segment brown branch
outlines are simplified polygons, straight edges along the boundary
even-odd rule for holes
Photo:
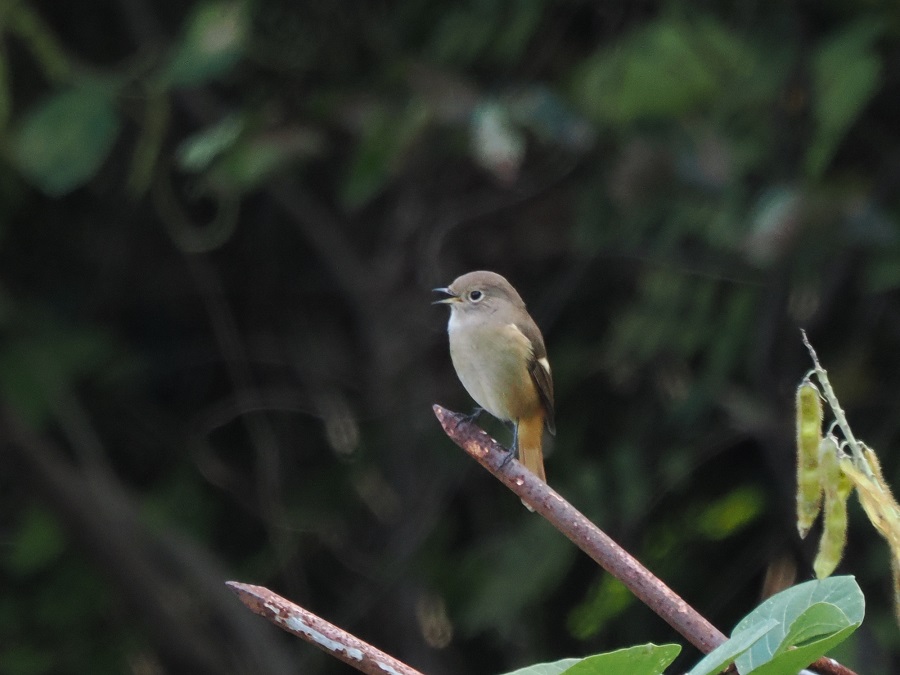
[[[605,569],[626,585],[635,595],[703,653],[708,653],[728,638],[557,493],[517,462],[509,459],[508,452],[465,416],[435,405],[433,409],[448,436]],[[363,672],[375,675],[391,672],[400,675],[422,675],[414,669],[282,597],[263,587],[231,581],[226,583],[247,607],[287,631],[306,640],[334,657]],[[824,675],[857,675],[831,658],[822,657],[809,667]],[[733,663],[726,672],[735,672]]]
[[[516,461],[509,461],[509,452],[464,416],[435,404],[434,410],[447,435],[544,517],[594,560],[623,583],[640,599],[689,641],[704,653],[708,653],[728,638],[724,635],[627,552],[546,484]]]
[[[239,598],[249,609],[273,622],[284,630],[304,639],[332,656],[365,673],[376,675],[391,673],[398,675],[422,675],[421,673],[319,617],[265,588],[228,580],[225,584],[237,594]]]
[[[537,512],[542,515],[567,537],[601,566],[629,588],[636,596],[703,653],[708,653],[728,639],[723,634],[632,556],[592,523],[560,495],[515,460],[510,460],[508,451],[464,415],[450,411],[435,404],[433,409],[445,432],[453,441],[474,458]],[[856,675],[851,671],[830,658],[822,657],[809,667],[825,675]]]
[[[855,672],[844,666],[832,658],[823,656],[808,667],[821,675],[857,675]]]

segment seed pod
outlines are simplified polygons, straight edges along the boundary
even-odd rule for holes
[[[798,388],[796,395],[797,457],[797,527],[801,538],[805,538],[821,509],[822,495],[822,485],[819,470],[819,456],[822,433],[823,408],[819,392],[815,385],[808,380],[804,380]]]
[[[861,469],[849,458],[842,458],[840,463],[842,471],[852,482],[857,491],[860,502],[873,526],[885,537],[891,549],[893,588],[896,618],[900,624],[900,506],[891,493],[889,486],[885,481],[877,456],[872,449],[861,443],[864,459],[869,469],[868,473]]]
[[[892,552],[892,567],[893,591],[895,619],[900,626],[900,562],[894,552]]]
[[[840,468],[839,450],[834,436],[828,436],[820,443],[819,469],[824,489],[823,528],[818,551],[812,567],[818,579],[829,577],[841,560],[846,543],[847,527],[847,501],[853,486],[850,480]]]
[[[860,470],[850,458],[842,458],[841,463],[842,472],[850,478],[854,484],[861,504],[873,526],[885,537],[895,555],[900,556],[900,504],[897,503],[884,479],[877,456],[870,448],[862,444],[864,456],[870,470],[870,476]]]

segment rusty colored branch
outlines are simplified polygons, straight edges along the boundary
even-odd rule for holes
[[[567,537],[601,566],[628,587],[636,596],[703,653],[708,653],[728,638],[632,556],[590,521],[555,491],[516,461],[509,459],[508,451],[464,415],[450,411],[435,404],[433,409],[446,434],[537,512],[542,515]],[[822,657],[809,667],[824,675],[856,675],[829,657]]]
[[[517,462],[509,460],[508,452],[466,417],[435,404],[434,411],[448,436],[472,456],[605,569],[621,581],[641,600],[701,651],[707,654],[728,638],[723,634],[557,493]],[[388,672],[398,675],[422,675],[419,672],[328,622],[263,587],[229,581],[227,585],[249,609],[274,623],[286,631],[303,638],[338,659],[365,673],[379,675]],[[830,658],[822,657],[809,667],[823,675],[855,675],[855,673]],[[726,672],[734,672],[733,664]]]
[[[822,657],[808,667],[820,675],[857,675],[856,673],[833,659],[829,657]]]
[[[555,491],[516,461],[509,461],[507,450],[464,416],[435,404],[434,410],[447,435],[544,517],[594,560],[628,587],[634,594],[682,635],[704,653],[708,653],[728,638],[724,635],[656,577],[632,556],[592,523]]]
[[[251,611],[266,618],[286,631],[304,639],[332,656],[365,673],[372,675],[383,675],[388,672],[397,675],[422,675],[421,673],[284,598],[265,588],[228,580],[227,585]]]

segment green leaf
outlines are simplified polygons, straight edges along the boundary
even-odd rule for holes
[[[28,423],[37,426],[43,424],[51,413],[59,390],[65,390],[108,358],[114,349],[111,339],[101,331],[54,326],[44,326],[40,331],[31,331],[10,340],[0,352],[0,395],[19,411]]]
[[[513,671],[504,675],[559,675],[563,673],[567,675],[608,675],[612,673],[627,673],[627,675],[660,675],[664,670],[680,654],[681,646],[674,644],[660,645],[646,644],[582,658],[568,658],[554,662],[537,664]]]
[[[578,639],[585,640],[599,633],[610,621],[618,616],[634,602],[634,596],[623,583],[611,575],[603,575],[599,581],[593,585],[582,602],[570,611],[567,621],[567,626],[570,633]]]
[[[283,129],[277,132],[246,137],[239,140],[215,165],[210,173],[211,181],[226,190],[243,191],[257,187],[273,174],[294,162],[313,157],[321,151],[323,144],[321,136],[313,130],[304,128]]]
[[[216,159],[233,146],[238,140],[245,127],[245,123],[240,117],[231,115],[215,124],[206,128],[182,141],[177,150],[178,165],[184,170],[191,172],[198,172],[209,168]]]
[[[741,675],[752,672],[756,675],[778,675],[799,670],[817,659],[849,636],[862,622],[864,615],[864,596],[852,576],[842,576],[807,582],[788,589],[768,599],[742,620],[734,630],[734,635],[775,618],[780,624],[767,632],[765,636],[735,660]]]
[[[536,664],[528,667],[509,672],[503,675],[558,675],[564,672],[569,668],[582,660],[578,658],[567,658],[555,662],[549,663]]]
[[[707,538],[715,540],[724,539],[751,523],[760,516],[764,507],[765,498],[759,489],[749,486],[742,486],[735,489],[707,506],[697,515],[696,522],[698,531]]]
[[[63,195],[88,182],[97,172],[112,148],[120,127],[120,123],[111,92],[105,88],[86,86],[58,93],[46,100],[28,113],[11,139],[11,152],[13,161],[26,178],[47,194],[53,196]]]
[[[755,643],[780,623],[774,619],[769,619],[739,631],[735,630],[732,637],[704,657],[687,675],[714,675],[720,672],[734,661],[738,656],[746,651]]]
[[[805,644],[842,630],[848,626],[846,614],[835,605],[828,603],[816,603],[803,612],[791,625],[789,632],[782,640],[782,644],[791,646]]]
[[[680,645],[674,644],[661,645],[648,644],[622,649],[612,652],[587,657],[563,672],[567,675],[607,675],[611,673],[621,673],[629,675],[660,675],[665,669],[677,657],[681,650]]]
[[[181,40],[163,74],[163,83],[176,86],[197,85],[213,79],[227,72],[241,57],[249,30],[245,2],[209,2],[198,5],[188,20]]]
[[[574,556],[573,548],[553,527],[541,519],[526,519],[519,528],[507,530],[469,552],[460,562],[458,573],[466,588],[466,596],[459,611],[461,626],[470,633],[512,625],[529,609],[536,611],[536,607],[553,589],[557,588],[563,576],[570,566]],[[540,550],[542,555],[533,557],[520,555],[523,550]]]
[[[61,530],[55,518],[45,509],[31,506],[24,514],[18,527],[12,534],[12,538],[8,543],[7,554],[4,561],[4,567],[14,576],[23,576],[39,571],[57,559],[64,549],[66,544]]]
[[[713,20],[687,21],[678,18],[664,17],[634,32],[589,58],[576,73],[571,91],[588,115],[601,124],[624,124],[640,120],[678,117],[708,107],[721,99],[723,90],[754,79],[759,71],[757,55],[731,31]]]
[[[816,52],[813,62],[812,113],[816,123],[815,133],[810,145],[806,159],[807,171],[814,177],[823,172],[846,132],[875,93],[880,83],[881,63],[872,45],[882,32],[881,24],[862,19],[826,42]]]
[[[357,148],[350,170],[342,188],[342,201],[348,209],[353,210],[363,206],[380,193],[398,168],[403,155],[424,130],[430,118],[430,110],[420,102],[413,101],[401,112],[380,109],[372,114]]]
[[[246,121],[236,116],[230,116],[184,140],[178,148],[178,163],[183,170],[197,173],[206,171],[212,184],[223,189],[241,191],[256,187],[273,173],[294,160],[311,157],[321,152],[323,145],[322,136],[314,129],[303,127],[284,128],[272,132],[248,133]]]
[[[475,65],[496,64],[514,65],[523,59],[535,35],[540,32],[545,11],[545,3],[537,0],[513,0],[501,2],[483,2],[453,3],[439,12],[431,31],[428,50],[431,60],[460,67]]]

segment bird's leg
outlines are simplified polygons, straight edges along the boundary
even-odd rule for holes
[[[514,426],[513,441],[512,446],[509,450],[507,455],[501,463],[500,468],[505,467],[513,457],[518,458],[518,421],[514,421]]]

